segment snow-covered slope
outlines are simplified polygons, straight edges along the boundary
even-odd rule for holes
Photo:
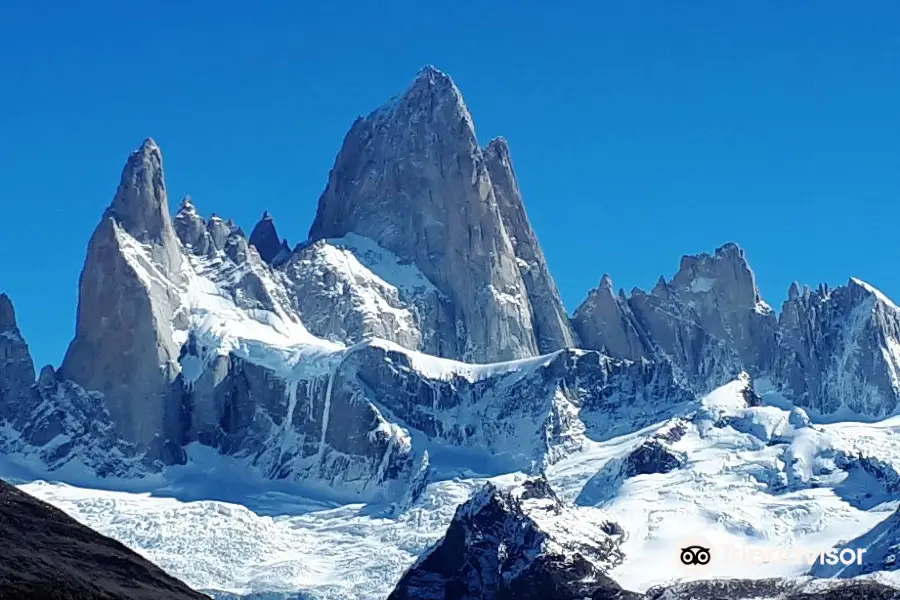
[[[708,570],[693,571],[678,561],[683,541],[701,536],[715,547],[779,548],[789,546],[824,550],[861,535],[889,517],[897,507],[897,496],[889,475],[900,469],[900,447],[893,441],[900,426],[895,419],[875,424],[810,425],[799,412],[777,408],[782,398],[764,393],[764,406],[756,406],[745,377],[722,387],[672,420],[666,418],[639,431],[600,442],[589,441],[545,470],[550,485],[561,499],[570,503],[565,522],[613,522],[622,528],[621,562],[615,561],[607,573],[625,588],[638,591],[678,581],[713,577],[800,577],[809,570],[809,564],[715,564]],[[252,480],[237,487],[220,481],[234,466],[207,452],[188,465],[170,469],[167,482],[145,493],[107,492],[40,482],[25,484],[23,489],[60,507],[99,531],[123,541],[195,587],[239,594],[277,593],[266,597],[292,598],[300,590],[309,598],[385,598],[407,568],[444,533],[458,506],[487,480],[504,489],[527,478],[526,473],[460,477],[458,470],[435,467],[432,480],[418,500],[401,513],[386,513],[376,505],[329,503],[297,496],[298,489]],[[628,461],[628,457],[652,439],[684,459],[675,466],[665,460]],[[619,469],[604,489],[597,489],[596,480],[616,462],[641,465],[640,472]]]

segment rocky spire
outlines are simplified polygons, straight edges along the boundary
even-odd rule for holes
[[[154,258],[170,273],[178,273],[181,266],[181,258],[170,216],[165,183],[161,151],[153,139],[147,138],[138,149],[132,152],[123,170],[119,186],[106,214],[115,220],[120,227],[136,240],[152,247]]]
[[[547,353],[561,348],[575,346],[574,336],[557,288],[550,272],[536,235],[527,216],[514,170],[507,141],[499,136],[490,142],[484,152],[485,159],[506,232],[510,239],[525,286],[533,317],[534,332],[541,353]]]
[[[183,199],[181,206],[174,219],[174,229],[182,244],[193,253],[199,255],[205,255],[209,253],[211,246],[210,236],[206,230],[206,223],[199,214],[190,196],[186,195]]]
[[[7,294],[3,293],[0,296],[0,421],[19,411],[30,409],[31,388],[35,381],[35,371],[28,347],[19,330],[13,305]]]
[[[282,252],[282,244],[276,230],[273,219],[268,211],[264,211],[263,215],[252,231],[249,239],[249,243],[256,248],[261,258],[267,263],[271,264],[276,257]]]
[[[9,297],[6,293],[0,293],[0,331],[14,331],[18,334],[17,322],[13,305]]]
[[[60,370],[62,375],[89,390],[103,393],[111,415],[125,440],[149,446],[165,440],[164,419],[171,397],[171,384],[178,372],[177,360],[179,349],[172,337],[173,327],[178,327],[179,287],[183,282],[180,247],[170,219],[160,149],[149,138],[127,160],[115,197],[92,235],[80,280],[76,335],[69,347]]]
[[[505,229],[492,182],[467,109],[456,86],[448,76],[432,67],[425,67],[404,94],[353,125],[340,150],[309,234],[312,241],[354,233],[366,237],[418,268],[447,298],[445,326],[436,334],[441,343],[440,354],[482,363],[538,354],[530,305],[510,238]]]
[[[628,304],[622,297],[615,294],[612,280],[609,275],[604,274],[598,287],[591,291],[586,299],[573,315],[572,324],[583,346],[587,348],[599,350],[615,358],[624,358],[630,360],[638,360],[651,357],[651,351],[644,339],[639,325],[635,320]]]

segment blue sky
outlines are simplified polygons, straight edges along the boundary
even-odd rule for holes
[[[893,2],[563,2],[508,1],[270,2],[221,4],[210,2],[63,2],[14,0],[0,4],[0,182],[0,290],[10,292],[38,364],[59,363],[74,330],[78,278],[89,236],[112,197],[126,156],[149,135],[163,148],[171,204],[190,192],[201,212],[232,216],[249,231],[265,208],[272,212],[282,235],[294,243],[305,238],[333,159],[351,122],[403,90],[422,65],[430,62],[453,76],[468,102],[482,143],[501,133],[509,139],[526,205],[568,309],[573,310],[605,271],[619,287],[651,287],[660,274],[673,275],[682,254],[709,251],[729,240],[745,247],[767,301],[779,307],[790,282],[841,284],[855,274],[900,299],[900,201],[900,4]]]

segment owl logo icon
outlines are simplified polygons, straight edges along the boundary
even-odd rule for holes
[[[681,549],[680,556],[681,563],[685,565],[699,565],[703,566],[708,564],[711,559],[710,549],[699,545],[693,545]]]

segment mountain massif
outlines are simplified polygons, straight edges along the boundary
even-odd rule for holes
[[[160,147],[150,138],[128,157],[117,190],[90,239],[80,281],[75,335],[59,369],[47,366],[37,375],[9,298],[0,294],[0,448],[9,456],[62,477],[69,471],[130,480],[162,474],[204,449],[232,459],[265,479],[288,480],[333,500],[390,504],[395,514],[415,503],[430,482],[439,479],[449,457],[475,456],[489,474],[517,471],[536,475],[595,442],[604,442],[672,418],[698,398],[739,376],[788,400],[812,423],[881,420],[900,413],[900,309],[874,287],[855,278],[839,288],[791,286],[778,314],[762,299],[743,249],[730,242],[710,253],[682,257],[678,271],[649,290],[616,291],[606,274],[569,318],[526,212],[507,141],[499,137],[482,146],[460,92],[448,75],[426,66],[403,94],[353,123],[335,160],[306,241],[291,249],[266,211],[249,236],[231,220],[203,215],[188,196],[172,214]],[[454,522],[444,543],[406,575],[392,598],[506,598],[556,585],[570,597],[630,597],[604,575],[600,559],[565,565],[573,581],[555,578],[561,557],[535,548],[540,534],[504,521],[507,509],[524,503],[485,491],[462,515],[487,514],[495,537],[525,536],[503,550],[544,557],[522,573],[514,563],[451,566],[456,576],[494,591],[440,596],[435,577],[451,567],[438,557],[471,550],[468,525]]]

